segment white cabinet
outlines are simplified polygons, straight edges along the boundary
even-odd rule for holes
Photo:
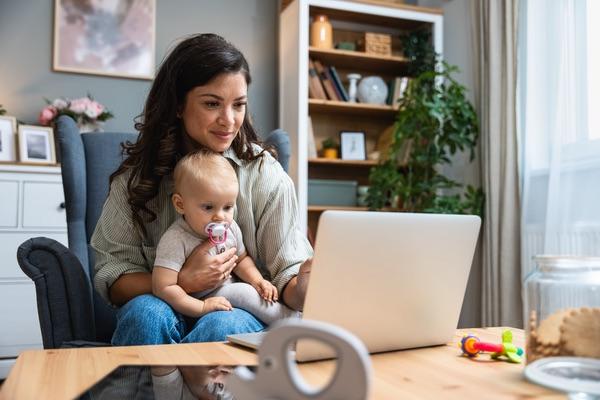
[[[52,238],[67,246],[66,213],[64,207],[64,196],[59,167],[31,166],[7,164],[0,164],[0,261],[0,326],[0,379],[5,378],[19,353],[24,350],[42,348],[42,341],[38,317],[34,283],[21,271],[16,259],[16,253],[19,245],[32,237],[43,236]]]

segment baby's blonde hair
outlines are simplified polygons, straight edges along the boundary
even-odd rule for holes
[[[185,179],[189,178],[193,184],[205,184],[211,182],[215,182],[223,184],[227,182],[233,182],[238,185],[237,176],[234,169],[230,163],[223,155],[206,149],[202,149],[188,154],[181,159],[177,164],[173,172],[174,186],[175,193],[181,193],[182,186]]]

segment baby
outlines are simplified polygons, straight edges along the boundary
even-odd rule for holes
[[[233,219],[235,204],[239,189],[235,171],[227,159],[217,153],[204,150],[188,155],[180,160],[174,169],[174,193],[171,198],[177,213],[181,215],[166,231],[158,244],[152,276],[152,285],[153,293],[168,303],[176,311],[184,315],[197,318],[212,311],[229,310],[233,307],[244,309],[268,325],[278,319],[300,315],[279,302],[277,288],[262,276],[251,257],[246,254],[240,229]],[[232,272],[243,282],[235,281],[230,277],[224,277],[223,284],[189,296],[177,283],[179,271],[194,248],[205,240],[209,240],[216,245],[211,250],[212,254],[220,253],[234,246],[237,250],[238,262]]]

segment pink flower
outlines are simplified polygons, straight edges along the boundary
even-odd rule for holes
[[[113,117],[112,113],[106,109],[103,105],[94,100],[89,94],[88,96],[71,100],[67,98],[57,98],[52,101],[46,99],[47,105],[40,113],[39,118],[39,122],[44,125],[50,125],[59,115],[67,115],[74,119],[79,124],[89,123],[93,124],[98,122],[98,117],[104,121]]]
[[[52,106],[54,106],[57,110],[61,110],[67,108],[68,104],[68,103],[65,99],[61,98],[57,98],[52,102]]]
[[[86,97],[84,98],[75,99],[70,102],[69,109],[74,112],[78,114],[82,114],[85,112],[89,105],[91,101],[89,98]]]
[[[88,105],[85,111],[85,115],[92,119],[96,119],[104,110],[104,107],[100,104],[94,101],[91,101]]]
[[[49,126],[51,121],[55,118],[57,114],[57,110],[55,106],[50,105],[46,107],[41,111],[38,119],[41,124],[47,126],[48,124]]]

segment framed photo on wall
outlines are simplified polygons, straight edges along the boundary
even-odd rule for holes
[[[53,70],[59,71],[142,79],[153,79],[155,67],[155,28],[156,0],[130,0],[116,1],[94,0],[81,1],[77,0],[54,0],[54,33]]]
[[[9,116],[0,116],[0,161],[17,161],[16,152],[16,118]]]
[[[348,132],[342,131],[340,134],[341,160],[366,160],[366,149],[365,132]]]
[[[56,163],[56,158],[54,144],[53,129],[48,127],[25,125],[20,125],[18,129],[19,157],[21,162],[33,163],[50,164]]]

